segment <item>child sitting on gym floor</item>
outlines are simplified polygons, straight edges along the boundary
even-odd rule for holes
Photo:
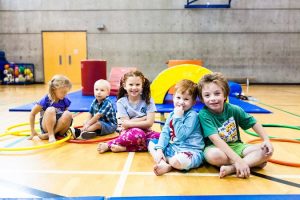
[[[36,135],[41,139],[45,140],[48,139],[51,143],[56,141],[55,134],[59,134],[64,135],[72,124],[72,114],[68,110],[69,105],[70,107],[71,102],[66,96],[70,90],[72,86],[71,82],[66,76],[60,75],[56,75],[49,81],[48,86],[49,84],[48,94],[46,95],[40,100],[35,104],[31,111],[30,115],[29,120],[31,131],[31,136],[27,139],[31,140]],[[40,128],[42,134],[38,134],[34,128],[35,124],[35,117],[37,113],[40,113]]]
[[[149,142],[148,149],[156,163],[153,170],[156,175],[162,175],[174,169],[183,170],[188,170],[199,167],[203,163],[204,157],[203,152],[204,146],[204,142],[202,134],[200,131],[200,125],[198,115],[198,113],[191,107],[195,105],[197,96],[198,95],[197,84],[189,80],[184,79],[176,84],[173,99],[174,109],[168,117],[160,135],[159,140],[152,140]]]
[[[110,134],[115,132],[117,128],[117,124],[116,113],[113,103],[108,98],[110,91],[111,86],[109,82],[105,80],[101,79],[94,82],[94,94],[95,98],[92,103],[89,110],[88,117],[81,129],[74,128],[76,129],[71,128],[72,132],[76,132],[76,135],[80,135],[81,139],[91,139],[97,136],[101,136]]]
[[[250,167],[264,167],[268,159],[272,156],[273,148],[267,134],[260,124],[256,120],[255,118],[247,113],[239,107],[226,102],[229,92],[229,88],[228,83],[224,76],[220,73],[214,73],[203,76],[198,85],[200,99],[206,105],[199,113],[200,122],[203,129],[203,133],[207,143],[204,153],[206,161],[211,164],[220,167],[219,177],[221,178],[236,172],[236,176],[240,178],[248,178],[250,175]],[[243,143],[240,136],[239,127],[245,130],[251,128],[257,133],[259,134],[263,141],[261,144],[252,145]]]
[[[120,136],[108,142],[103,142],[99,143],[97,149],[99,153],[103,153],[107,151],[118,152],[122,152],[126,151],[128,152],[147,151],[147,145],[150,139],[158,138],[160,134],[150,129],[154,123],[156,107],[152,98],[151,99],[150,83],[148,79],[144,76],[142,72],[138,71],[132,71],[123,75],[123,76],[120,82],[120,86],[118,94],[117,108],[118,120],[121,131]]]

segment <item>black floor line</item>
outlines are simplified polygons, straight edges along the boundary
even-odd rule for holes
[[[22,185],[11,182],[6,180],[1,180],[0,178],[0,186],[2,185],[9,188],[24,192],[28,194],[30,194],[38,197],[45,198],[50,198],[65,197],[60,195],[59,195],[52,193],[51,193],[36,189]]]
[[[289,181],[288,181],[281,179],[266,175],[262,174],[252,171],[251,170],[251,174],[256,176],[259,177],[270,180],[276,182],[291,186],[295,187],[300,188],[300,184]]]

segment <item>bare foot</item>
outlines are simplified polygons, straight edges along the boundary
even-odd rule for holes
[[[126,147],[121,146],[117,145],[111,145],[111,151],[114,152],[122,152],[126,151]]]
[[[159,176],[171,171],[172,170],[172,166],[168,164],[164,164],[160,163],[155,165],[154,166],[153,170],[156,175]]]
[[[235,167],[232,165],[224,165],[220,167],[219,178],[222,178],[226,176],[235,172]]]
[[[35,136],[36,135],[31,135],[26,139],[28,140],[32,140]]]
[[[53,143],[57,141],[56,140],[54,136],[53,137],[49,137],[49,141],[48,139],[49,143]]]
[[[109,150],[109,147],[107,143],[99,143],[97,149],[97,150],[99,153],[103,153]]]
[[[255,168],[261,169],[265,167],[267,164],[267,162],[265,162],[261,163],[261,164],[254,167]]]
[[[49,138],[48,134],[38,134],[38,137],[42,140],[48,140]]]

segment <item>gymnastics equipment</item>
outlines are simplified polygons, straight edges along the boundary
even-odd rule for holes
[[[95,143],[108,141],[116,138],[119,137],[119,133],[117,136],[107,137],[109,138],[103,138],[101,137],[97,139],[84,140],[76,139],[71,139],[67,141],[70,143],[85,144],[88,144]],[[76,128],[80,128],[83,126],[75,126],[77,127],[73,127]],[[62,137],[57,137],[60,139],[62,139]]]
[[[97,80],[102,79],[106,79],[106,64],[107,64],[105,60],[84,60],[82,61],[81,62],[81,75],[82,91],[82,95],[89,95],[93,96],[94,94],[94,84]]]
[[[297,163],[285,161],[274,159],[272,159],[272,158],[267,161],[277,164],[293,167],[300,167],[300,163]],[[270,141],[277,142],[282,142],[295,143],[300,144],[300,141],[288,139],[276,138],[271,138]],[[249,144],[255,143],[259,141],[262,141],[262,139],[258,138],[260,139],[256,139],[248,141],[246,142]]]
[[[69,111],[74,112],[88,112],[91,104],[94,99],[94,96],[83,96],[81,90],[79,90],[68,94],[69,99],[73,102],[69,108]],[[254,104],[251,104],[245,101],[243,101],[234,97],[229,96],[228,101],[233,104],[240,106],[244,110],[249,113],[271,113],[271,112]],[[159,112],[169,112],[173,111],[174,107],[173,106],[172,97],[170,98],[167,93],[163,104],[156,104],[157,110]],[[34,105],[34,103],[30,103],[12,108],[8,108],[10,112],[30,112],[31,110]],[[115,106],[117,100],[116,96],[109,96],[108,98],[112,101]],[[197,102],[195,109],[198,111],[202,108],[203,104]]]
[[[166,64],[169,66],[167,67],[171,67],[184,64],[191,64],[196,65],[203,66],[203,64],[204,64],[202,60],[169,60]]]
[[[230,81],[228,81],[228,83],[230,90],[229,96],[236,97],[239,95],[241,95],[242,91],[242,88],[240,84]]]
[[[70,139],[72,135],[69,130],[67,133],[67,137],[61,139],[57,141],[52,143],[48,143],[40,145],[27,147],[0,147],[0,151],[19,151],[32,150],[46,148],[60,144]],[[14,125],[11,126],[6,129],[5,133],[0,135],[1,136],[9,135],[22,136],[28,136],[29,134],[23,132],[30,132],[30,130],[28,129],[23,129],[12,131],[13,129],[28,125],[30,124],[27,122],[24,123],[21,123]],[[39,122],[35,122],[36,124]]]
[[[111,89],[110,94],[112,96],[117,96],[120,84],[120,81],[124,74],[131,71],[135,71],[138,69],[135,67],[112,67],[110,72],[109,81],[111,85]]]
[[[167,67],[171,67],[184,64],[189,64],[198,65],[200,67],[204,65],[202,64],[204,64],[202,60],[169,60],[166,64],[169,66]],[[174,94],[175,88],[175,86],[174,86],[170,88],[168,92],[170,94]]]
[[[29,125],[29,123],[27,122],[23,123],[21,123],[14,125],[8,127],[5,131],[5,133],[1,134],[0,133],[0,137],[3,136],[9,135],[22,136],[27,136],[31,134],[29,132],[32,130],[28,129],[21,129],[13,131],[10,131],[13,129],[24,126]],[[37,124],[40,122],[36,121],[35,124]],[[40,131],[40,129],[36,129],[36,131]]]
[[[5,56],[5,52],[4,51],[0,51],[0,84],[29,84],[34,83],[34,64],[30,63],[18,63],[8,62]]]
[[[9,66],[9,63],[6,58],[5,56],[5,52],[4,51],[0,51],[0,85],[4,78],[4,73],[3,73],[5,68],[4,66],[8,64]]]
[[[189,64],[184,64],[168,68],[159,73],[153,81],[151,85],[151,95],[154,100],[155,104],[163,104],[164,98],[170,88],[174,85],[179,81],[183,79],[188,79],[196,83],[198,83],[198,82],[202,76],[212,73],[213,72],[208,69],[197,65]]]
[[[119,133],[117,136],[115,136],[107,138],[89,139],[91,140],[83,140],[77,139],[79,140],[71,139],[67,141],[70,143],[85,144],[89,144],[94,143],[103,142],[115,139],[115,138],[119,137]]]
[[[70,139],[72,134],[70,133],[68,133],[67,137],[66,137],[62,139],[52,143],[48,143],[41,145],[34,146],[28,147],[15,147],[11,148],[10,146],[10,148],[4,147],[0,147],[0,151],[19,151],[32,150],[46,148],[60,144]]]

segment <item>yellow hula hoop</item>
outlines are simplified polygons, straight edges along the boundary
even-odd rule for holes
[[[8,135],[10,135],[10,133],[6,132],[5,133],[1,133],[0,136],[1,137]]]
[[[32,150],[45,148],[57,145],[62,143],[70,139],[71,139],[72,134],[68,131],[67,133],[67,137],[64,138],[56,141],[57,142],[43,144],[41,145],[26,147],[0,147],[0,151],[19,151]],[[11,131],[12,129],[23,126],[28,125],[30,124],[27,122],[24,123],[21,123],[11,126],[7,128],[5,133],[1,134],[0,133],[0,137],[2,136],[11,135],[20,136],[24,136],[31,135],[23,132],[30,132],[30,130],[28,129],[19,130],[15,131]],[[39,123],[37,122],[36,122],[34,123]]]
[[[0,137],[8,135],[23,136],[27,136],[31,134],[29,133],[23,133],[26,132],[30,132],[30,129],[24,129],[20,130],[12,131],[12,129],[27,125],[29,125],[29,123],[27,122],[23,123],[21,123],[14,125],[13,125],[7,128],[4,134],[0,134]],[[35,122],[36,125],[39,122]],[[39,131],[39,129],[35,129],[38,131]]]
[[[41,145],[34,146],[28,147],[18,147],[10,148],[0,147],[0,151],[19,151],[32,150],[45,148],[57,145],[62,143],[70,139],[71,138],[71,134],[69,131],[67,136],[68,137],[66,137],[62,139],[52,143],[48,143]]]

